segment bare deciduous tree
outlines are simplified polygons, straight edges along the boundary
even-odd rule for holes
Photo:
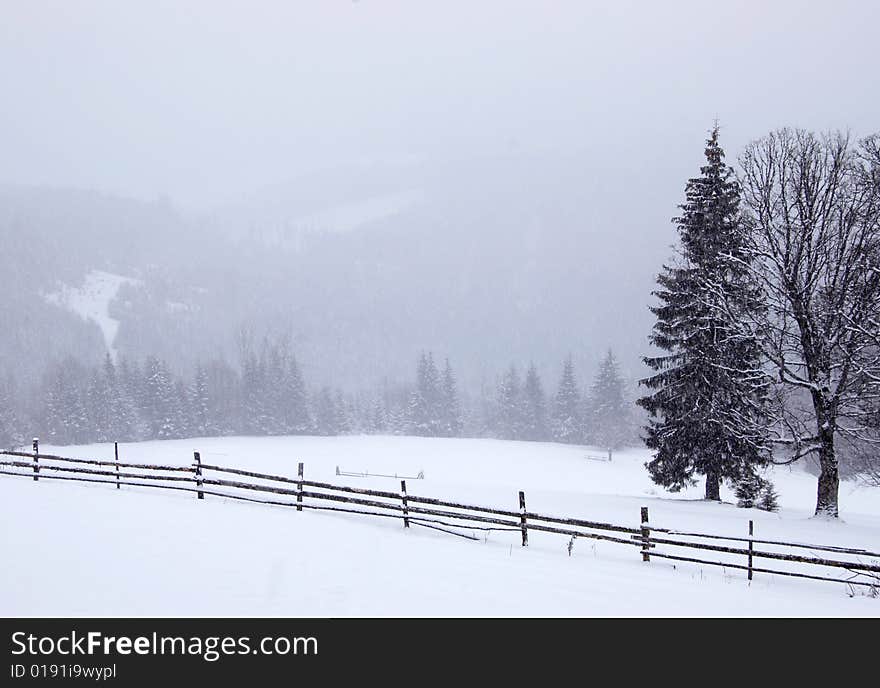
[[[777,413],[774,423],[774,441],[790,450],[786,463],[811,455],[817,457],[820,469],[816,514],[837,517],[839,476],[835,439],[842,434],[860,443],[877,441],[870,428],[871,415],[880,398],[880,348],[877,341],[880,318],[880,193],[877,136],[853,145],[847,135],[837,133],[818,136],[802,130],[782,129],[750,144],[741,157],[743,200],[746,211],[745,226],[752,256],[751,273],[766,295],[768,310],[748,325],[757,335],[776,382]]]

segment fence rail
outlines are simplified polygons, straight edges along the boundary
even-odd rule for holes
[[[750,582],[756,573],[834,582],[854,586],[880,587],[880,553],[858,548],[754,538],[754,523],[749,521],[749,537],[730,536],[651,527],[647,507],[641,507],[638,527],[530,512],[526,509],[525,492],[518,492],[518,510],[467,504],[408,493],[405,480],[400,480],[400,492],[354,487],[304,479],[304,464],[299,463],[297,478],[201,462],[200,454],[195,451],[191,465],[179,466],[119,462],[119,444],[114,446],[114,461],[40,454],[38,440],[34,441],[34,452],[0,451],[0,475],[30,478],[35,481],[48,479],[192,492],[201,500],[208,496],[254,503],[359,515],[400,520],[405,528],[417,525],[475,541],[474,531],[521,532],[522,545],[527,547],[529,531],[569,536],[610,542],[638,549],[643,561],[650,562],[652,557],[746,571]],[[678,553],[678,549],[707,551],[726,560],[709,560]],[[783,569],[754,565],[758,559],[801,568]],[[819,575],[828,569],[848,571],[849,577]],[[836,558],[803,555],[802,550],[832,553]],[[704,540],[734,543],[732,547]]]

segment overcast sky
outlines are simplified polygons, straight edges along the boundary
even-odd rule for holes
[[[780,125],[850,129],[858,135],[880,128],[877,45],[880,2],[598,2],[543,0],[374,0],[182,1],[0,0],[0,182],[90,187],[149,199],[164,193],[185,207],[205,207],[309,171],[355,161],[431,160],[510,152],[596,152],[592,159],[599,166],[605,156],[638,154],[632,165],[656,165],[659,172],[695,168],[704,134],[717,115],[730,157],[748,140]]]

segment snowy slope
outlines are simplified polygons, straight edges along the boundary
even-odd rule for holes
[[[880,616],[880,600],[849,596],[842,585],[759,575],[749,587],[742,572],[657,560],[643,564],[635,548],[578,539],[569,558],[564,536],[532,533],[528,549],[519,546],[517,533],[493,533],[478,543],[415,527],[406,532],[398,521],[234,503],[160,492],[0,477],[0,505],[6,561],[0,572],[0,612],[7,615],[224,615],[331,616],[394,615],[530,616],[663,615]],[[393,437],[218,438],[122,445],[123,460],[187,464],[196,449],[206,462],[295,474],[296,461],[304,461],[309,479],[396,490],[395,479],[336,477],[335,470],[414,475],[423,469],[425,479],[408,481],[409,492],[514,509],[518,490],[525,490],[530,510],[636,525],[641,504],[649,506],[653,525],[743,535],[750,517],[759,536],[828,544],[847,544],[880,551],[880,490],[843,485],[843,523],[810,519],[815,481],[811,476],[786,469],[775,474],[783,511],[773,514],[699,501],[699,490],[671,496],[653,486],[642,468],[645,452],[618,454],[611,463],[586,460],[584,447],[482,440],[451,440]],[[64,448],[66,455],[111,457],[112,446]]]
[[[82,286],[77,288],[64,285],[59,291],[44,295],[45,300],[68,309],[85,319],[94,321],[100,328],[108,350],[115,359],[116,353],[114,343],[120,322],[110,316],[108,310],[109,305],[116,296],[120,287],[124,284],[137,283],[135,279],[101,271],[93,270],[86,275]]]

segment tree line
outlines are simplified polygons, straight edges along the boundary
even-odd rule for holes
[[[33,409],[24,414],[15,412],[15,387],[11,377],[0,381],[0,447],[26,444],[25,427],[38,431],[43,441],[60,445],[230,435],[299,435],[392,434],[434,437],[490,437],[503,439],[595,444],[614,449],[638,442],[633,404],[613,353],[607,352],[590,390],[579,389],[570,356],[564,363],[556,394],[548,397],[534,363],[530,364],[523,380],[515,363],[507,368],[493,389],[483,389],[477,398],[462,399],[455,373],[448,359],[439,367],[431,351],[419,355],[413,382],[360,393],[347,393],[329,386],[309,387],[289,342],[267,337],[257,346],[248,338],[242,339],[237,367],[222,359],[199,363],[190,378],[174,374],[164,360],[152,355],[139,362],[123,358],[115,362],[108,353],[101,366],[87,367],[72,356],[51,366],[46,372]]]

